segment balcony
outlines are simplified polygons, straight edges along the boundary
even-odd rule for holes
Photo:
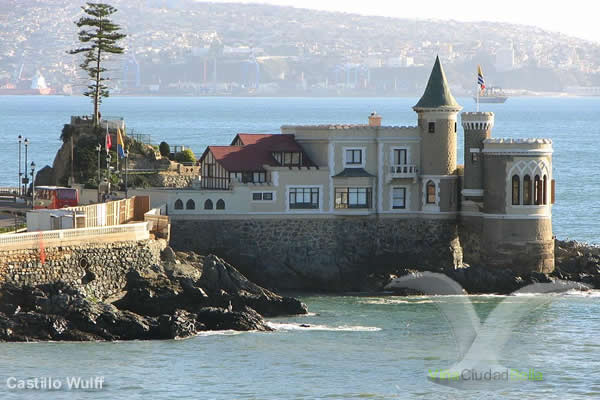
[[[393,165],[388,166],[387,180],[388,182],[394,179],[416,179],[418,175],[418,167],[414,164],[399,164]]]

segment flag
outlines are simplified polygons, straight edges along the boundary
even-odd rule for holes
[[[125,156],[124,147],[125,149],[124,141],[121,132],[121,131],[118,127],[117,132],[117,153],[119,158],[124,158]]]
[[[108,155],[109,150],[112,146],[111,138],[107,126],[107,130],[105,138],[105,148]]]
[[[482,70],[480,65],[478,65],[478,73],[477,82],[480,87],[481,90],[483,91],[485,88],[485,83]]]

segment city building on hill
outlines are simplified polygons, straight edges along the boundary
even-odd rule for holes
[[[413,109],[417,115],[417,126],[384,126],[380,115],[372,113],[365,124],[352,125],[340,124],[306,126],[284,125],[279,134],[238,134],[229,146],[209,146],[200,159],[201,177],[192,189],[171,191],[168,200],[169,214],[176,220],[318,218],[322,219],[353,218],[357,220],[398,219],[397,229],[402,230],[403,219],[444,220],[455,224],[459,232],[465,260],[495,266],[510,266],[519,270],[549,272],[554,268],[551,210],[554,199],[554,182],[552,178],[552,142],[548,139],[499,139],[491,137],[495,114],[488,112],[462,112],[461,123],[464,133],[464,169],[457,165],[458,114],[462,108],[453,97],[440,61],[436,59],[424,93]]]

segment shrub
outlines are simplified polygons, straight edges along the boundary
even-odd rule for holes
[[[170,153],[170,147],[168,143],[164,141],[162,141],[159,146],[159,149],[161,156],[166,157],[168,157]]]
[[[73,126],[69,124],[65,124],[63,127],[61,134],[61,139],[64,143],[68,142],[71,138],[76,132],[76,130]]]
[[[195,162],[196,158],[194,154],[191,149],[186,149],[181,152],[179,152],[175,155],[175,159],[176,161],[181,163],[188,162]]]

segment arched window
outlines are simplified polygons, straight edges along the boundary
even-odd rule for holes
[[[435,183],[432,181],[428,181],[426,187],[426,203],[429,204],[435,204],[436,202],[436,190]]]
[[[204,209],[207,210],[212,210],[213,208],[213,202],[209,199],[207,199],[204,204]]]
[[[223,199],[219,199],[216,204],[216,209],[219,210],[224,210],[225,208],[225,203]]]
[[[547,199],[547,177],[545,174],[543,177],[543,203],[544,205],[548,204]]]
[[[195,204],[194,200],[190,199],[186,202],[186,209],[190,210],[194,210],[195,208]]]
[[[520,203],[520,177],[517,175],[513,175],[512,180],[512,205],[519,205]]]
[[[531,205],[532,203],[532,185],[531,178],[529,175],[525,175],[523,182],[523,204],[526,205]]]
[[[542,182],[539,175],[536,175],[534,179],[534,205],[538,205],[542,204],[542,188],[541,186]]]
[[[183,201],[181,199],[177,199],[174,204],[174,208],[177,210],[182,210],[183,208]]]

